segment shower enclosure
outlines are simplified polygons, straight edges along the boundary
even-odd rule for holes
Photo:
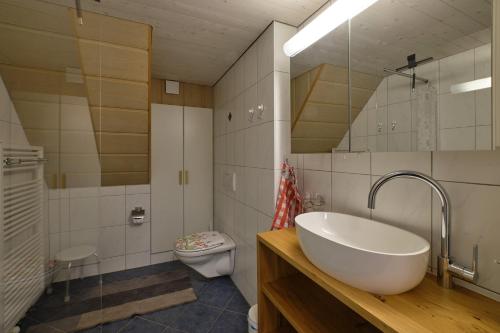
[[[99,271],[108,272],[127,268],[125,257],[126,217],[124,196],[114,197],[125,185],[149,183],[148,165],[149,65],[151,31],[149,26],[104,15],[98,0],[65,1],[69,6],[59,5],[61,1],[15,0],[0,0],[0,155],[3,163],[0,183],[2,190],[0,211],[0,332],[10,332],[18,324],[22,331],[51,332],[55,329],[70,332],[93,327],[98,323],[102,305],[102,288]],[[56,262],[55,257],[63,250],[81,246],[94,247],[100,255],[101,262],[94,256],[72,262],[68,272],[68,262]],[[137,134],[118,119],[133,117],[141,119],[142,129]],[[107,214],[102,208],[117,202],[124,208],[118,217]],[[75,279],[70,286],[71,299],[65,299],[65,280]],[[125,150],[134,145],[139,139],[141,152]],[[129,61],[129,54],[135,55],[136,62]],[[110,237],[117,237],[122,243],[110,241]],[[127,161],[132,161],[133,170],[128,169]]]

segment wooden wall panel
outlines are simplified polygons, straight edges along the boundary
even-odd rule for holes
[[[127,185],[131,185],[148,184],[150,180],[149,179],[149,172],[125,172],[123,173],[102,173],[101,178],[101,184],[104,186],[117,186],[126,184]]]
[[[83,39],[88,39],[98,41],[102,41],[118,45],[122,45],[144,50],[151,51],[150,42],[147,37],[150,32],[151,28],[149,25],[98,14],[84,11],[85,25],[76,24],[75,27],[77,36]],[[70,14],[73,18],[74,22],[77,22],[76,13],[75,9],[70,9]]]
[[[149,134],[118,133],[100,132],[96,132],[96,139],[98,150],[100,154],[117,154],[121,155],[126,154],[142,154],[149,155]],[[124,160],[124,164],[127,163],[126,157],[122,157]]]
[[[213,108],[213,87],[181,82],[180,81],[179,94],[167,94],[165,91],[165,80],[161,79],[152,79],[152,103],[173,105],[188,106],[206,108]]]
[[[121,133],[138,133],[149,134],[149,112],[145,110],[139,110],[99,107],[92,107],[91,109],[94,128],[97,131]]]
[[[92,106],[99,106],[121,108],[130,109],[149,110],[149,87],[147,83],[138,82],[91,76],[86,76],[87,86],[90,104]]]
[[[83,71],[86,75],[97,76],[102,76],[108,78],[113,78],[133,81],[148,82],[149,76],[148,69],[149,65],[148,52],[144,50],[106,43],[87,40],[79,40],[79,46],[81,55]]]
[[[139,155],[129,154],[125,155],[115,154],[101,154],[101,164],[102,172],[106,173],[115,172],[149,172],[149,155],[145,154]]]

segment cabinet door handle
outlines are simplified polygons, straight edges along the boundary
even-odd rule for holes
[[[185,170],[184,173],[184,183],[186,186],[189,182],[189,174],[187,170]]]
[[[183,172],[181,169],[178,174],[178,177],[179,185],[183,185]]]

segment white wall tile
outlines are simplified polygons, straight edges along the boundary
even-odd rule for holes
[[[379,85],[376,90],[376,103],[378,107],[382,107],[387,105],[388,103],[388,80],[384,79]]]
[[[326,153],[322,154],[306,154],[302,155],[303,157],[304,162],[303,168],[306,169],[311,170],[328,171],[332,171],[332,154],[330,153]]]
[[[475,126],[472,127],[467,127],[447,129],[443,129],[440,131],[439,142],[439,151],[467,151],[475,149]]]
[[[245,207],[244,213],[245,213],[244,235],[243,239],[247,245],[249,245],[255,248],[256,244],[256,235],[258,231],[259,221],[259,215],[260,213],[256,210],[250,207]]]
[[[332,172],[309,170],[304,170],[304,178],[303,193],[308,192],[312,194],[315,193],[319,194],[324,199],[325,203],[321,210],[325,211],[330,211],[332,207],[331,208],[332,196]]]
[[[99,199],[96,197],[89,197],[87,198],[79,197],[70,199],[70,227],[72,231],[76,230],[97,228],[99,225]]]
[[[487,77],[491,77],[491,44],[487,44],[482,46],[475,49],[475,54],[474,58],[475,66],[475,79],[485,78]]]
[[[372,219],[393,225],[421,236],[431,243],[431,204],[432,200],[431,195],[431,189],[428,185],[416,180],[404,179],[398,179],[386,183],[379,191],[376,198],[376,206],[372,213]],[[379,178],[375,176],[372,180],[373,183]]]
[[[100,195],[103,196],[110,196],[125,195],[125,186],[105,186],[100,188]]]
[[[275,84],[274,80],[275,76],[273,71],[264,78],[258,82],[257,87],[258,93],[257,102],[256,117],[258,122],[264,122],[273,121],[275,112],[274,106],[275,96],[274,84]]]
[[[243,58],[244,64],[244,69],[245,77],[244,75],[245,89],[251,86],[257,82],[258,69],[257,67],[258,57],[257,50],[257,46],[254,44],[248,49]]]
[[[128,254],[149,251],[150,247],[150,223],[145,223],[141,225],[136,225],[128,224],[126,227],[126,242],[125,240],[126,248],[126,253]]]
[[[296,32],[298,28],[278,22],[274,22],[274,69],[279,72],[290,73],[290,58],[284,53],[283,48],[284,43],[290,39]]]
[[[388,104],[392,104],[396,103],[405,102],[410,100],[411,85],[411,81],[407,78],[395,75],[390,75],[388,81]]]
[[[411,129],[411,111],[410,102],[402,102],[404,103],[391,104],[388,108],[388,132],[391,133],[409,132]]]
[[[253,126],[245,130],[245,165],[255,167],[261,162],[258,160],[259,156],[259,127]]]
[[[370,176],[368,175],[340,173],[334,172],[333,175],[333,188],[332,193],[333,211],[341,213],[345,213],[365,217],[370,217],[370,211],[367,206],[367,200],[370,187]]]
[[[167,251],[169,252],[156,253],[152,253],[150,256],[150,261],[151,265],[153,265],[171,261],[176,260],[176,259],[172,251]]]
[[[226,163],[232,165],[236,164],[235,163],[235,138],[234,133],[228,133],[226,137]]]
[[[275,169],[281,169],[281,163],[283,162],[287,155],[289,155],[291,151],[291,121],[274,121],[274,140],[273,138],[274,146],[274,163],[271,167]]]
[[[475,125],[475,96],[473,91],[468,93],[440,95],[439,100],[439,129],[473,126]]]
[[[119,196],[102,196],[100,199],[100,226],[109,226],[124,225],[126,222],[126,217],[125,213],[126,207],[124,194]]]
[[[124,225],[116,227],[108,227],[100,228],[99,235],[99,246],[98,253],[101,258],[107,258],[119,256],[125,254],[125,227]]]
[[[368,112],[364,111],[366,112],[360,112],[356,118],[354,120],[351,127],[352,135],[354,137],[363,136],[367,136],[368,130],[367,125],[368,127]]]
[[[111,258],[103,259],[100,264],[101,273],[104,274],[112,272],[124,270],[126,269],[125,262],[125,256],[118,256],[120,257],[115,257]]]
[[[365,137],[352,137],[351,140],[351,147],[352,151],[359,152],[366,152],[368,149],[368,140],[367,136],[363,136]]]
[[[411,150],[411,133],[409,132],[406,132],[402,133],[389,133],[388,136],[388,148],[387,150],[391,152],[407,152]]]
[[[261,80],[274,70],[274,27],[272,24],[261,36],[256,42],[258,61],[257,59],[257,64],[258,80]]]
[[[491,92],[491,88],[480,90],[475,92],[475,99],[476,121],[476,125],[492,125],[492,115]]]
[[[470,266],[472,259],[472,248],[474,244],[479,244],[479,259],[478,264],[479,278],[477,282],[480,286],[500,293],[500,271],[494,260],[499,259],[498,242],[500,235],[500,224],[498,223],[500,195],[500,187],[468,184],[442,182],[451,199],[451,242],[450,246],[451,252],[457,263]],[[435,197],[433,203],[433,224],[439,226],[440,217],[439,213],[440,205]],[[439,250],[440,230],[438,226],[434,230],[435,248]]]
[[[234,164],[240,166],[246,165],[245,164],[245,157],[246,153],[245,140],[245,130],[241,130],[234,133]]]
[[[370,153],[341,153],[333,152],[333,171],[338,172],[352,173],[363,174],[370,174]]]
[[[290,103],[291,99],[290,94],[290,74],[281,72],[274,72],[274,85],[273,89],[274,93],[274,120],[284,120],[289,121],[291,120]]]
[[[371,175],[383,175],[389,172],[400,170],[411,170],[420,172],[431,176],[431,152],[404,152],[400,153],[392,152],[385,153],[383,152],[371,153]]]
[[[257,126],[256,129],[256,133],[257,145],[256,149],[257,153],[255,166],[261,168],[274,169],[275,165],[275,133],[275,122],[267,122]]]
[[[258,210],[270,216],[274,214],[275,203],[274,190],[275,186],[274,177],[274,170],[263,169],[259,169],[258,186]]]
[[[127,222],[130,222],[132,210],[136,207],[141,207],[145,209],[144,223],[145,222],[149,222],[150,220],[150,194],[136,194],[132,195],[127,195],[126,198],[126,211],[125,211]]]
[[[98,197],[99,195],[99,187],[83,187],[79,188],[70,188],[69,190],[69,194],[70,198],[74,198],[93,197]]]
[[[134,194],[149,194],[150,192],[150,185],[148,184],[143,184],[141,185],[126,185],[126,193],[127,195]]]
[[[244,105],[243,119],[245,119],[245,128],[251,126],[255,125],[258,121],[257,116],[258,96],[258,92],[257,85],[255,84],[248,88],[245,92],[245,101]],[[254,110],[254,115],[251,117],[250,110]]]
[[[126,269],[130,269],[137,268],[150,265],[150,254],[147,250],[146,252],[131,254],[127,254],[125,258],[126,262]]]
[[[476,150],[481,151],[479,150],[484,150],[488,151],[492,150],[493,145],[492,140],[492,130],[491,126],[477,126],[476,129]]]
[[[433,177],[439,180],[459,182],[463,182],[500,185],[500,152],[496,151],[492,152],[474,152],[439,152],[433,153]]]
[[[450,85],[462,83],[474,80],[474,49],[466,52],[460,53],[440,60],[440,86],[439,90],[440,94],[445,94],[450,92]]]

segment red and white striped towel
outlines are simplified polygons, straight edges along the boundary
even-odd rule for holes
[[[286,162],[283,162],[281,168],[281,175],[279,191],[278,193],[275,213],[271,230],[293,227],[295,224],[294,218],[302,212],[302,200],[297,187],[294,168]]]

